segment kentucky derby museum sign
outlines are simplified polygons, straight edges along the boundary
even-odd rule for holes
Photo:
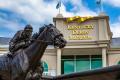
[[[72,17],[66,18],[66,20],[64,21],[66,25],[66,31],[67,29],[70,34],[67,36],[68,41],[69,40],[92,40],[93,37],[90,35],[94,28],[94,25],[90,23],[84,24],[82,23],[84,23],[88,20],[92,18],[93,17],[88,16],[90,17],[85,17],[76,16]],[[82,24],[84,25],[81,25]]]
[[[93,37],[89,35],[94,28],[93,25],[89,25],[79,26],[72,26],[68,25],[67,27],[67,31],[68,30],[72,33],[68,36],[69,40],[91,40],[92,38]]]
[[[87,16],[89,17],[85,16],[87,17],[73,16],[75,17],[68,17],[64,18],[66,17],[59,18],[57,17],[53,19],[55,23],[57,28],[63,33],[66,40],[71,41],[76,41],[74,42],[79,41],[96,41],[100,39],[101,37],[103,40],[107,38],[107,32],[105,31],[109,31],[107,27],[105,26],[107,25],[106,22],[107,17],[93,17]]]

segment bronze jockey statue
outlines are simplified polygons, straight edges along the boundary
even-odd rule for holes
[[[7,55],[12,57],[13,54],[20,49],[23,49],[29,46],[31,42],[32,41],[30,41],[33,29],[31,25],[26,25],[24,29],[25,30],[21,30],[17,31],[17,32],[11,40],[10,39],[9,46],[9,51],[12,53]]]
[[[9,56],[7,57],[13,58],[13,54],[20,49],[23,49],[29,46],[32,42],[31,38],[32,39],[34,39],[32,40],[36,39],[33,35],[32,37],[32,33],[33,29],[31,25],[26,25],[24,29],[25,30],[21,30],[17,31],[17,32],[11,40],[10,39],[9,46],[9,51],[12,53],[7,55]],[[34,73],[32,69],[31,72],[32,70],[31,75],[33,74],[34,75],[30,77],[30,79],[34,79],[41,78],[39,77],[43,75],[39,73],[43,73],[43,66],[41,64],[43,63],[39,64],[41,63],[37,64],[37,66],[34,71]],[[41,72],[38,72],[39,71]]]

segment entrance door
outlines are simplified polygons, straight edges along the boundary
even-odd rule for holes
[[[102,66],[102,56],[100,55],[80,55],[82,56],[78,55],[79,56],[75,55],[77,56],[62,56],[61,68],[63,69],[61,69],[62,71],[61,70],[62,74],[67,74],[73,72],[78,72],[85,71],[93,69],[101,68]]]

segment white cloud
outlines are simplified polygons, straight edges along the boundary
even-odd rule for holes
[[[43,2],[43,0],[12,0],[14,1],[9,0],[3,1],[5,0],[1,0],[0,3],[0,8],[2,8],[7,9],[16,13],[16,14],[20,14],[22,18],[23,18],[29,23],[33,25],[36,31],[38,28],[39,27],[41,27],[38,25],[43,25],[43,24],[52,22],[52,18],[55,17],[58,12],[55,7],[56,7],[57,2],[51,2],[50,4],[48,3]],[[70,16],[73,14],[71,13],[70,13],[66,11],[65,12],[65,7],[63,6],[61,11],[66,17],[66,15]],[[17,25],[15,29],[14,27],[14,29],[18,30],[17,27],[18,29]],[[18,24],[20,24],[19,22]],[[15,26],[14,24],[13,26]]]
[[[58,10],[56,8],[57,0],[53,0],[53,2],[47,3],[42,0],[0,0],[0,8],[1,8],[12,11],[17,14],[21,15],[21,19],[22,17],[27,22],[33,25],[34,29],[34,31],[37,31],[39,27],[46,23],[47,25],[47,23],[51,23],[52,22],[52,18],[56,16],[58,12]],[[72,7],[71,12],[67,12],[66,9],[65,5],[62,4],[61,11],[61,12],[65,17],[77,15],[75,16],[96,16],[97,14],[98,13],[91,10],[82,3],[82,0],[62,0],[64,4],[67,4],[69,2],[73,5],[73,9]],[[3,26],[13,31],[14,32],[24,27],[24,25],[16,21],[17,22],[15,22],[11,20],[7,20],[0,18],[0,25],[1,25],[0,27],[4,27]],[[112,32],[113,32],[113,37],[120,37],[120,17],[119,17],[117,22],[111,23],[110,27]],[[106,3],[116,7],[120,7],[120,0],[103,0],[105,4]],[[12,35],[15,33],[10,33],[12,34],[8,34],[8,35]],[[2,14],[2,15],[6,16],[6,14]],[[0,36],[4,36],[2,35],[0,35]],[[1,13],[0,15],[1,16]]]
[[[0,18],[0,24],[1,26],[0,27],[4,27],[3,26],[11,30],[12,31],[16,31],[16,30],[21,28],[22,27],[24,26],[16,22],[8,20],[10,21],[5,20],[7,19]]]
[[[27,22],[33,25],[35,31],[37,31],[40,26],[46,23],[47,25],[47,23],[51,23],[53,22],[52,19],[54,17],[57,15],[58,11],[56,8],[57,1],[55,0],[53,0],[52,2],[48,3],[43,1],[45,0],[11,0],[13,1],[9,0],[0,0],[0,8],[6,9],[12,11],[17,14],[21,15],[21,19],[22,17]],[[90,9],[86,7],[82,4],[82,0],[63,0],[64,3],[70,1],[70,3],[75,7],[72,9],[72,12],[67,12],[66,9],[66,8],[62,3],[61,12],[65,17],[77,15],[82,16],[88,16],[97,15],[96,12],[91,11]],[[23,24],[22,26],[21,23],[15,23],[11,21],[6,21],[7,24],[4,24],[5,27],[12,28],[10,29],[16,31],[21,28],[21,25],[23,28]],[[76,10],[78,11],[75,14],[73,11]],[[10,24],[13,27],[9,27]]]
[[[69,2],[74,6],[71,10],[71,12],[74,12],[75,11],[74,15],[85,16],[96,16],[97,14],[98,13],[91,10],[83,4],[82,0],[63,0],[63,3],[67,4]]]
[[[120,0],[103,0],[104,2],[111,5],[116,7],[120,7]]]

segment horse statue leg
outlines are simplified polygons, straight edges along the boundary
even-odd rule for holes
[[[41,62],[39,63],[38,64],[34,70],[30,69],[27,74],[26,77],[26,79],[24,80],[28,80],[32,79],[39,80],[37,79],[42,80],[42,76],[44,69],[42,65],[42,62]]]

